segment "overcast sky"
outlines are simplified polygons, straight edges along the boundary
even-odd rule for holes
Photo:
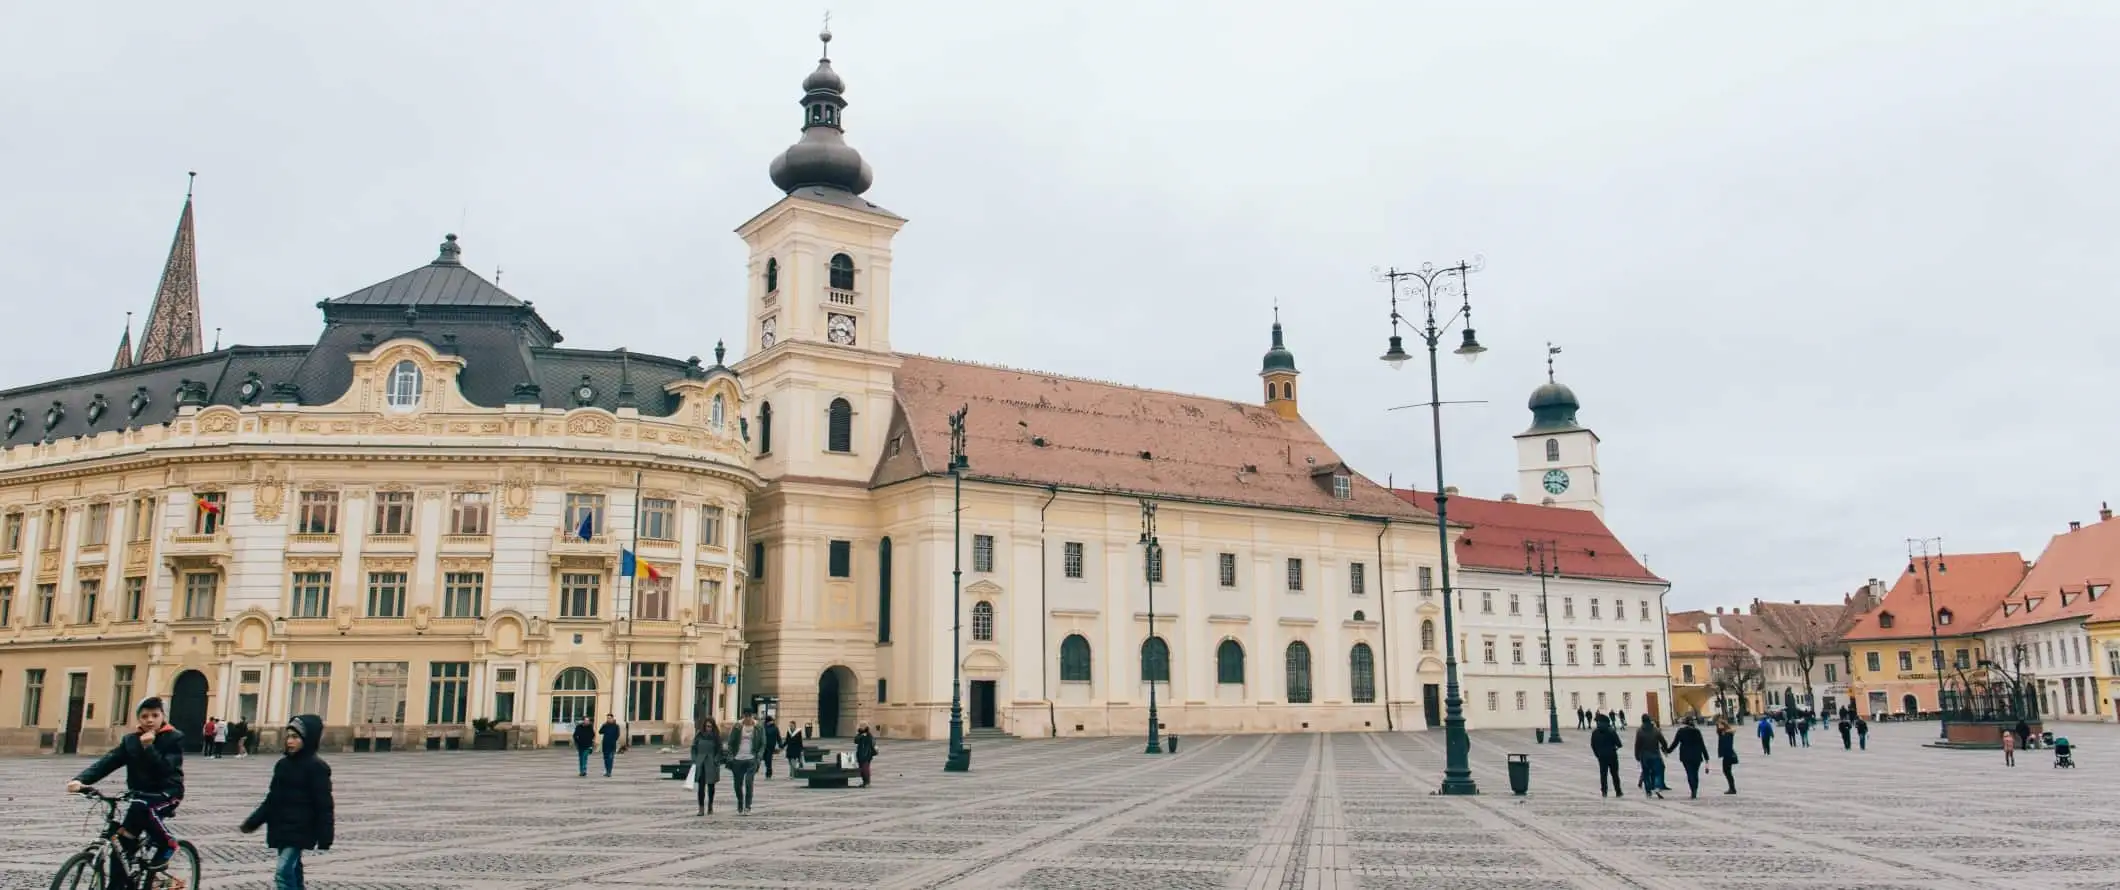
[[[1426,413],[1386,409],[1427,398],[1423,374],[1381,365],[1388,307],[1371,268],[1486,256],[1472,295],[1485,359],[1444,365],[1445,398],[1487,402],[1446,410],[1449,483],[1488,498],[1515,488],[1513,445],[1549,339],[1602,442],[1608,521],[1674,587],[1673,608],[1774,598],[1823,601],[1902,568],[1905,537],[1943,535],[1950,550],[2039,550],[2050,535],[2120,494],[2114,451],[2120,130],[2120,3],[1352,4],[833,2],[833,58],[849,85],[848,137],[878,171],[868,197],[912,220],[896,241],[893,342],[899,349],[1253,401],[1276,298],[1304,376],[1303,415],[1366,475],[1433,487]],[[815,65],[820,11],[796,3],[13,3],[0,13],[0,297],[8,311],[0,388],[106,368],[128,310],[145,316],[183,194],[185,170],[197,170],[202,311],[226,344],[310,343],[321,325],[315,304],[429,261],[443,232],[461,233],[466,262],[537,306],[574,346],[705,356],[720,337],[741,353],[744,246],[730,230],[777,198],[765,167],[799,133],[798,83]]]

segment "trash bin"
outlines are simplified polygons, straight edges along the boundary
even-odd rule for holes
[[[1169,753],[1178,753],[1179,738],[1176,736],[1166,736],[1167,749]]]
[[[1528,792],[1530,773],[1530,764],[1527,754],[1509,754],[1507,765],[1510,786],[1513,793],[1520,796]]]
[[[1536,740],[1538,744],[1544,744],[1546,741],[1546,729],[1540,728],[1535,730]]]

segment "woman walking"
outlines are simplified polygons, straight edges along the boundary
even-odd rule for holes
[[[791,779],[797,778],[793,773],[802,766],[803,758],[804,737],[801,729],[794,727],[792,723],[784,743],[784,750],[787,758]]]
[[[1716,722],[1718,758],[1728,786],[1725,793],[1732,795],[1737,793],[1734,776],[1734,767],[1739,761],[1734,742],[1734,729],[1726,719],[1719,717]]]
[[[855,753],[862,787],[868,787],[871,783],[871,761],[876,757],[876,748],[873,736],[866,724],[859,727],[855,739]]]
[[[1697,799],[1700,767],[1707,758],[1708,754],[1704,739],[1693,718],[1688,717],[1665,749],[1667,753],[1675,750],[1685,770],[1691,798]]]
[[[721,769],[721,739],[715,720],[710,716],[701,720],[692,745],[691,779],[695,785],[699,816],[711,814]]]
[[[1590,747],[1597,761],[1601,796],[1606,796],[1609,778],[1609,793],[1623,797],[1623,785],[1619,776],[1618,752],[1622,745],[1622,741],[1606,715],[1600,714],[1596,718],[1595,727],[1590,738]]]
[[[1634,752],[1640,767],[1642,784],[1645,794],[1663,799],[1662,791],[1669,790],[1664,778],[1665,764],[1663,757],[1666,742],[1651,715],[1644,713],[1636,732]]]

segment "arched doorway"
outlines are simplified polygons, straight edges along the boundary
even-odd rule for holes
[[[201,745],[201,733],[207,716],[208,680],[204,674],[196,670],[186,670],[176,678],[168,707],[168,722],[181,733],[187,751],[198,751]],[[133,703],[125,703],[124,707],[131,708]]]
[[[823,738],[838,737],[856,718],[856,681],[851,670],[843,666],[834,666],[821,673],[818,683],[817,735]]]
[[[1909,714],[1913,714],[1918,713],[1920,709],[1917,696],[1913,694],[1907,694],[1903,696],[1902,705],[1902,713]]]

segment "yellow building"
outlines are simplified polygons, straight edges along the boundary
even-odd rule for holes
[[[2008,552],[1946,555],[1908,565],[1874,610],[1858,617],[1843,637],[1849,648],[1851,682],[1849,694],[1861,714],[1872,717],[1884,714],[1932,714],[1938,711],[1940,681],[1963,674],[1976,681],[1985,677],[1978,664],[1988,657],[1985,640],[1979,635],[1983,618],[1996,611],[2024,577],[2028,567],[2019,553]]]
[[[1667,621],[1667,662],[1671,677],[1672,703],[1670,712],[1663,716],[1673,721],[1688,716],[1712,715],[1716,713],[1711,676],[1710,650],[1705,629],[1707,615],[1699,610],[1669,614]]]
[[[190,202],[137,365],[126,348],[112,371],[0,393],[0,727],[0,748],[72,751],[109,744],[142,696],[166,696],[174,724],[194,737],[205,718],[241,719],[269,735],[296,713],[322,714],[331,748],[470,747],[472,720],[512,723],[519,745],[555,741],[573,719],[619,712],[637,739],[676,738],[694,714],[731,712],[734,691],[725,680],[745,648],[737,625],[744,567],[733,546],[758,483],[740,438],[741,390],[730,369],[654,357],[567,349],[535,310],[463,267],[453,235],[432,263],[321,305],[327,328],[316,345],[196,351],[197,287],[190,281]],[[659,577],[622,578],[621,549],[634,549]]]

